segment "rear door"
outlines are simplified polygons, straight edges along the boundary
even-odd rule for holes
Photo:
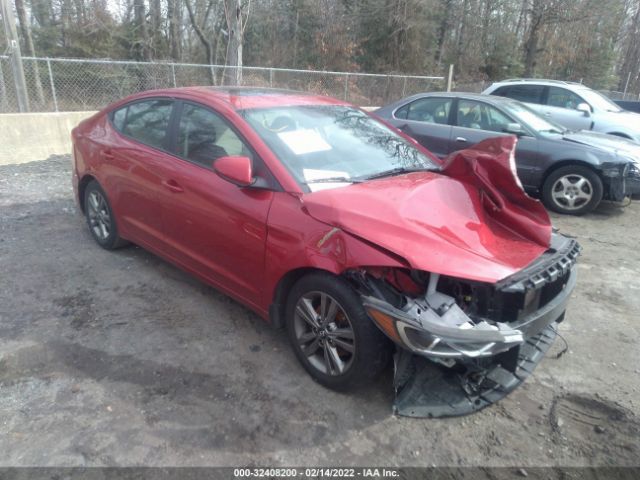
[[[494,106],[480,101],[468,99],[458,99],[455,105],[454,125],[452,135],[450,150],[455,151],[471,147],[484,139],[510,135],[504,131],[509,123],[517,123],[512,117]],[[518,138],[516,150],[516,165],[519,177],[524,186],[530,186],[533,171],[539,167],[538,153],[538,140],[532,136],[525,134]]]
[[[415,139],[433,153],[441,158],[447,155],[452,128],[449,122],[453,99],[448,97],[423,97],[403,106],[395,111],[391,123],[398,128]]]
[[[547,91],[545,108],[542,110],[543,115],[553,120],[571,130],[590,130],[592,127],[592,118],[581,111],[577,110],[577,106],[582,103],[588,104],[584,99],[575,93],[565,88],[550,86]]]
[[[161,248],[162,224],[158,193],[163,187],[163,178],[158,174],[162,167],[171,157],[167,152],[168,144],[168,130],[173,112],[174,102],[169,98],[156,98],[133,102],[113,112],[110,116],[111,124],[119,134],[109,136],[109,143],[103,146],[102,152],[104,176],[107,180],[106,188],[122,233],[129,239],[157,248]]]
[[[185,267],[217,284],[220,288],[251,303],[257,300],[263,284],[265,246],[267,231],[267,216],[274,194],[272,189],[241,188],[223,179],[215,173],[212,166],[215,160],[223,156],[247,156],[252,159],[254,174],[266,180],[266,185],[273,185],[275,181],[259,158],[227,120],[218,112],[199,104],[184,102],[179,105],[173,137],[175,155],[162,169],[163,184],[167,186],[161,193],[165,238],[171,249],[171,255]]]

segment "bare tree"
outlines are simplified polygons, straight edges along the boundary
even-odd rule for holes
[[[168,30],[169,50],[170,57],[175,61],[180,61],[182,56],[182,34],[181,30],[182,20],[182,9],[180,0],[167,0],[167,15],[169,26]]]
[[[198,38],[205,49],[207,64],[212,65],[214,64],[214,45],[213,43],[205,31],[206,25],[214,4],[214,0],[208,0],[205,12],[200,24],[197,20],[190,0],[185,0],[185,3],[191,24]],[[211,68],[210,70],[211,83],[215,85],[217,83],[214,72]]]
[[[134,42],[133,47],[134,53],[134,57],[139,60],[147,61],[151,60],[151,50],[149,47],[149,40],[146,16],[146,9],[144,0],[133,0],[134,20]]]
[[[25,52],[29,57],[35,57],[35,50],[32,36],[23,0],[15,0],[15,5],[19,23],[20,31],[24,44]],[[29,64],[33,78],[37,99],[40,104],[44,104],[44,95],[37,61],[31,61]]]
[[[224,79],[225,83],[229,85],[242,85],[243,48],[245,31],[248,21],[251,5],[251,0],[248,0],[243,4],[242,0],[224,0],[225,11],[225,15],[227,26],[227,51],[226,55]]]

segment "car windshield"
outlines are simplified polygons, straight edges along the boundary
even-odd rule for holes
[[[619,112],[623,110],[612,101],[608,98],[602,94],[596,91],[590,89],[584,88],[586,89],[581,89],[578,93],[593,107],[599,110],[602,110],[610,112]]]
[[[519,122],[529,127],[538,133],[543,134],[561,134],[567,131],[563,126],[544,118],[527,106],[518,102],[506,102],[503,106],[507,113],[513,116]]]
[[[342,186],[346,184],[417,170],[435,170],[439,168],[438,162],[386,126],[358,109],[346,106],[325,105],[245,109],[241,114],[279,158],[300,184],[308,186],[311,191]]]

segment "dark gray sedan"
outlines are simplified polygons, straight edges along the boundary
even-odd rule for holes
[[[414,95],[379,109],[373,113],[414,138],[440,158],[454,151],[470,147],[482,140],[507,134],[517,135],[519,139],[516,152],[516,162],[518,175],[525,189],[534,194],[539,194],[547,207],[560,213],[582,214],[592,210],[604,199],[620,201],[630,194],[640,192],[640,145],[617,137],[586,131],[572,132],[540,116],[524,104],[507,98],[458,93],[431,93]]]

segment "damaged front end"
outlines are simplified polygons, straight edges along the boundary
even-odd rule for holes
[[[555,325],[563,319],[567,303],[576,283],[576,271],[572,268],[581,249],[576,241],[554,233],[549,249],[530,265],[513,275],[494,284],[464,280],[421,271],[393,269],[362,269],[350,275],[361,295],[365,309],[378,327],[400,347],[395,357],[395,375],[394,384],[397,394],[393,410],[400,415],[420,417],[442,417],[468,414],[497,401],[521,384],[543,357],[555,338]]]

